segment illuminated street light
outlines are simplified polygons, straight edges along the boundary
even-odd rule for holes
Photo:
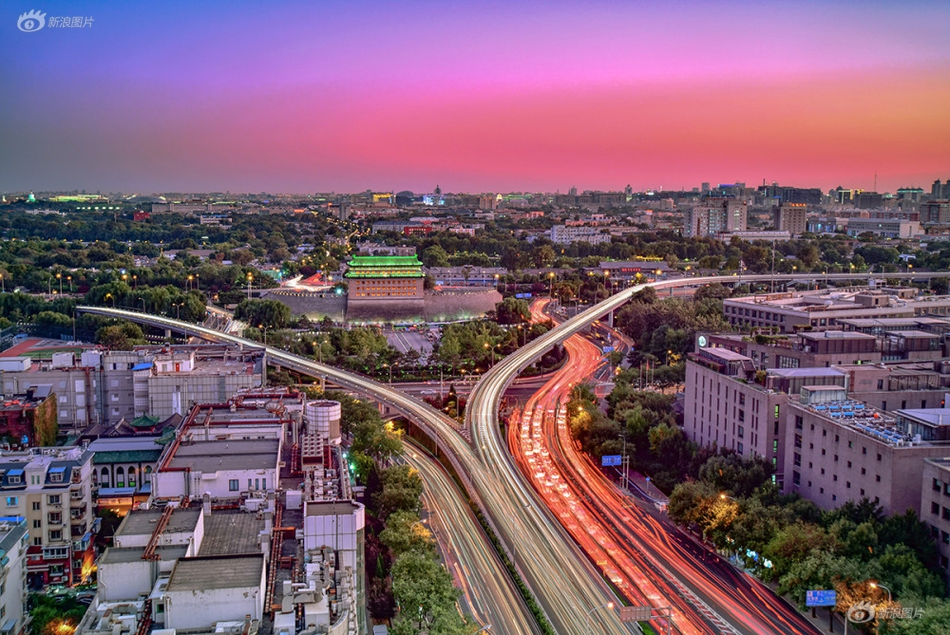
[[[591,630],[590,626],[591,626],[590,618],[592,614],[596,611],[600,609],[607,608],[608,610],[612,610],[615,604],[611,601],[601,605],[593,608],[588,611],[585,617],[587,625],[587,630],[590,631]]]
[[[113,308],[115,308],[115,298],[113,294],[109,293],[107,293],[104,298],[105,299],[110,299],[111,297]]]

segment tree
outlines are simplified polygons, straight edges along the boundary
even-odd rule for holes
[[[244,299],[236,307],[234,315],[236,319],[243,320],[253,327],[261,325],[269,329],[286,328],[289,323],[291,314],[289,306],[275,300]]]
[[[512,297],[507,297],[501,302],[496,304],[496,321],[500,324],[523,324],[529,322],[531,317],[529,305],[525,300]]]
[[[426,267],[441,267],[439,268],[449,267],[449,255],[441,245],[436,244],[429,247],[423,251],[421,260]]]
[[[392,586],[394,595],[401,608],[393,629],[393,633],[416,633],[420,632],[453,634],[463,632],[464,625],[454,606],[461,592],[452,586],[452,577],[431,554],[411,551],[399,557],[394,563],[392,573]]]
[[[98,343],[113,350],[132,350],[133,346],[145,343],[144,335],[140,327],[133,323],[125,322],[119,325],[111,325],[100,328],[96,334],[96,339]]]
[[[414,513],[417,517],[423,487],[421,479],[417,471],[409,466],[405,465],[395,465],[382,471],[380,475],[381,490],[372,498],[379,518],[384,521],[392,514],[401,511]]]
[[[429,551],[434,548],[434,541],[431,533],[420,521],[418,515],[409,510],[398,510],[390,514],[386,521],[386,527],[380,534],[379,538],[393,553],[397,558],[404,553],[413,550]]]

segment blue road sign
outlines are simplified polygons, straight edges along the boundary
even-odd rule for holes
[[[832,590],[806,590],[806,607],[826,607],[835,606],[837,602],[836,591]]]
[[[606,354],[614,351],[614,347],[612,346],[604,346],[603,348],[603,352]]]
[[[618,466],[622,465],[622,455],[606,455],[602,457],[602,467]]]

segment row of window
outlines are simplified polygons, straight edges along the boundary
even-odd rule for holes
[[[266,490],[267,488],[266,478],[253,478],[253,488],[252,486],[252,478],[247,478],[247,491],[262,490]],[[239,479],[229,479],[229,491],[234,492],[238,492],[240,489],[240,484]]]

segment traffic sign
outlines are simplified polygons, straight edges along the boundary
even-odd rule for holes
[[[619,616],[622,623],[648,621],[651,619],[652,610],[652,606],[624,606],[619,608]]]
[[[835,606],[837,603],[836,591],[832,590],[806,590],[806,607],[826,607]]]
[[[602,458],[602,467],[618,466],[622,465],[622,455],[603,455]]]

